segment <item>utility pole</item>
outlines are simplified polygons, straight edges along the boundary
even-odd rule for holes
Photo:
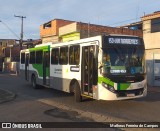
[[[21,18],[22,22],[21,23],[21,28],[20,41],[20,50],[22,50],[23,37],[23,19],[27,17],[23,16],[18,16],[14,15],[14,17],[17,17]]]

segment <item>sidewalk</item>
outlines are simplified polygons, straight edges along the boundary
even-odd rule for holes
[[[160,93],[160,86],[158,87],[148,87],[148,92],[156,92]]]
[[[0,104],[14,99],[16,96],[16,94],[12,92],[6,90],[0,89]]]

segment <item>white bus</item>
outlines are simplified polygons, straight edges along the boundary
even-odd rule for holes
[[[34,88],[38,88],[38,85],[42,85],[51,88],[75,94],[75,100],[79,103],[82,99],[82,97],[87,97],[92,98],[98,100],[118,100],[138,98],[146,96],[147,92],[147,87],[144,68],[145,66],[144,54],[145,50],[143,41],[141,38],[133,36],[115,35],[110,35],[106,36],[100,36],[92,37],[64,43],[52,44],[53,43],[37,45],[33,48],[30,48],[25,50],[21,50],[20,74],[27,80],[31,82]]]

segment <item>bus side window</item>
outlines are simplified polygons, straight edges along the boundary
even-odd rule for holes
[[[61,47],[60,50],[60,59],[59,64],[64,65],[68,64],[68,47]]]
[[[42,56],[43,52],[41,51],[36,51],[36,64],[42,64]]]
[[[31,51],[33,52],[30,52],[30,56],[29,63],[31,64],[35,64],[35,51]]]
[[[69,50],[69,64],[73,64],[74,62],[74,49],[72,45]]]
[[[25,53],[21,53],[21,64],[24,64],[25,62]]]
[[[54,48],[53,50],[52,48],[51,57],[51,64],[58,64],[59,58],[59,48]]]
[[[80,56],[80,47],[78,45],[75,49],[75,64],[78,65],[79,64]]]
[[[80,46],[78,45],[79,46],[75,45],[77,46],[71,46],[69,52],[69,64],[72,65],[78,65],[79,64],[80,56]]]

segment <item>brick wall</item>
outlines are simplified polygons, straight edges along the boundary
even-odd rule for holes
[[[98,35],[98,33],[101,34],[120,34],[129,35],[133,35],[141,37],[143,36],[142,30],[133,30],[125,28],[118,28],[103,26],[90,24],[84,23],[78,23],[77,28],[78,26],[79,30],[86,30],[88,32],[97,32]]]
[[[58,37],[59,33],[59,28],[68,24],[70,24],[74,22],[72,21],[58,19],[55,19],[50,22],[47,22],[51,24],[51,27],[49,27],[45,28],[45,24],[41,25],[40,28],[40,37],[42,38],[50,36],[54,36],[57,35]]]

